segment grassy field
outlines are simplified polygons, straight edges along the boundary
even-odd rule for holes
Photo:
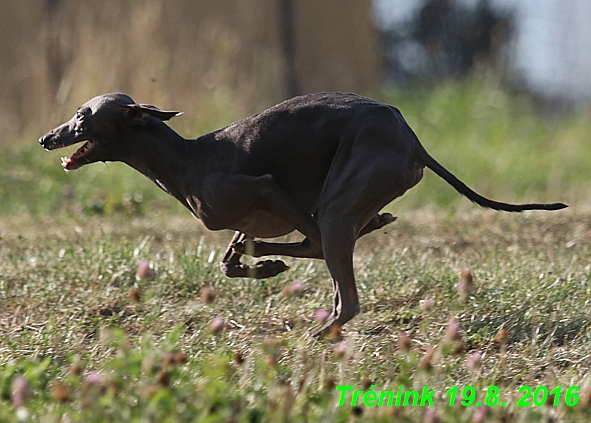
[[[324,264],[313,260],[290,260],[291,270],[271,280],[224,279],[217,264],[230,233],[207,233],[194,219],[170,215],[155,217],[3,217],[0,256],[0,359],[3,365],[0,375],[0,421],[17,421],[16,414],[27,412],[34,421],[245,421],[390,421],[393,414],[403,421],[427,421],[434,412],[439,421],[588,421],[591,386],[590,366],[591,222],[588,211],[569,211],[562,213],[513,215],[477,211],[452,215],[414,212],[400,217],[386,233],[372,234],[358,243],[356,266],[363,313],[343,330],[343,340],[308,341],[305,335],[319,309],[330,307],[331,286]],[[340,384],[360,390],[434,389],[433,407],[371,407],[360,403],[338,407]],[[563,386],[557,407],[549,400],[539,407],[517,407],[520,386],[550,390]],[[473,386],[479,396],[471,407],[451,406],[444,393],[453,386]],[[491,406],[482,420],[477,420],[486,388],[498,385],[505,406]],[[26,377],[27,389],[19,412],[12,394],[16,375]],[[156,276],[136,282],[135,271],[141,260],[149,260]],[[581,387],[577,406],[570,407],[565,404],[565,391],[571,386]],[[472,269],[473,290],[457,287],[462,269]],[[291,296],[285,291],[297,279],[304,287]],[[215,300],[199,295],[204,286],[215,290]],[[209,326],[218,316],[226,322],[222,328]],[[406,347],[404,333],[411,339],[408,351]]]
[[[399,91],[393,90],[384,92],[380,99],[398,107],[429,152],[446,167],[481,194],[508,201],[564,202],[572,205],[589,204],[589,182],[591,178],[591,155],[589,149],[588,134],[591,109],[582,109],[568,115],[554,115],[529,96],[509,93],[500,88],[495,79],[479,76],[463,82],[446,82],[426,90]],[[60,156],[74,153],[75,148],[47,153],[37,143],[37,138],[50,128],[45,129],[13,143],[0,142],[2,153],[0,159],[0,214],[14,213],[41,214],[61,212],[108,213],[125,209],[134,212],[148,208],[158,211],[182,211],[179,206],[138,173],[119,163],[97,164],[67,175],[60,166]],[[395,204],[397,210],[423,209],[469,210],[471,206],[439,178],[430,175]],[[230,115],[213,115],[208,119],[194,117],[191,131],[181,134],[192,138],[242,117]],[[177,122],[190,116],[171,119],[172,126]]]
[[[232,233],[210,233],[140,175],[118,164],[97,164],[66,175],[59,165],[59,153],[44,153],[34,141],[4,149],[0,164],[0,421],[96,422],[588,422],[591,412],[591,213],[588,196],[591,164],[586,134],[588,111],[557,119],[540,113],[531,99],[501,92],[489,80],[462,84],[448,83],[426,93],[389,92],[388,101],[399,106],[430,152],[475,189],[494,198],[513,201],[564,201],[574,206],[564,211],[515,215],[477,209],[431,174],[405,197],[388,208],[400,217],[390,226],[359,240],[355,264],[363,312],[344,328],[341,338],[314,341],[305,336],[330,304],[332,287],[325,265],[321,261],[285,259],[292,269],[270,280],[226,279],[217,266]],[[388,391],[424,394],[414,407],[411,402],[387,405]],[[148,262],[151,277],[135,278],[139,264]]]

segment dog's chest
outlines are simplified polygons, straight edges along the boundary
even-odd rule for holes
[[[202,222],[209,230],[219,230],[230,229],[242,232],[253,237],[266,238],[271,238],[285,235],[295,230],[295,228],[273,215],[260,209],[246,210],[245,205],[238,203],[230,208],[223,208],[224,212],[220,213],[218,209],[212,208],[200,201],[195,197],[189,197],[186,200],[193,215],[202,221]]]

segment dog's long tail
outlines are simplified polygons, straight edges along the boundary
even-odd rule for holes
[[[419,141],[417,149],[417,160],[430,169],[447,182],[459,192],[473,202],[483,207],[510,212],[519,212],[529,210],[558,210],[569,207],[563,203],[539,204],[535,203],[527,204],[512,204],[494,201],[480,195],[467,186],[454,175],[434,159],[424,148]]]

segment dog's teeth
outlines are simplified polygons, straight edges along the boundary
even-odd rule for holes
[[[81,152],[84,153],[85,153],[91,149],[94,145],[94,141],[90,140],[85,144],[84,144],[83,148]]]

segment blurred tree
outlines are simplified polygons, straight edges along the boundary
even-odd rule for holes
[[[297,58],[296,57],[295,24],[295,16],[293,0],[279,0],[279,18],[280,36],[283,58],[283,76],[285,96],[289,98],[301,94],[296,69]]]
[[[46,33],[46,51],[49,89],[52,96],[56,96],[63,77],[64,67],[64,61],[61,53],[60,40],[60,26],[61,22],[60,9],[61,0],[45,0],[45,5],[44,14]]]
[[[514,18],[508,13],[502,13],[491,8],[488,0],[480,0],[474,8],[454,0],[427,0],[407,24],[385,29],[382,33],[382,45],[385,52],[387,75],[399,81],[406,81],[423,78],[460,77],[470,71],[477,62],[495,63],[502,57],[503,49],[510,39],[514,29]]]

